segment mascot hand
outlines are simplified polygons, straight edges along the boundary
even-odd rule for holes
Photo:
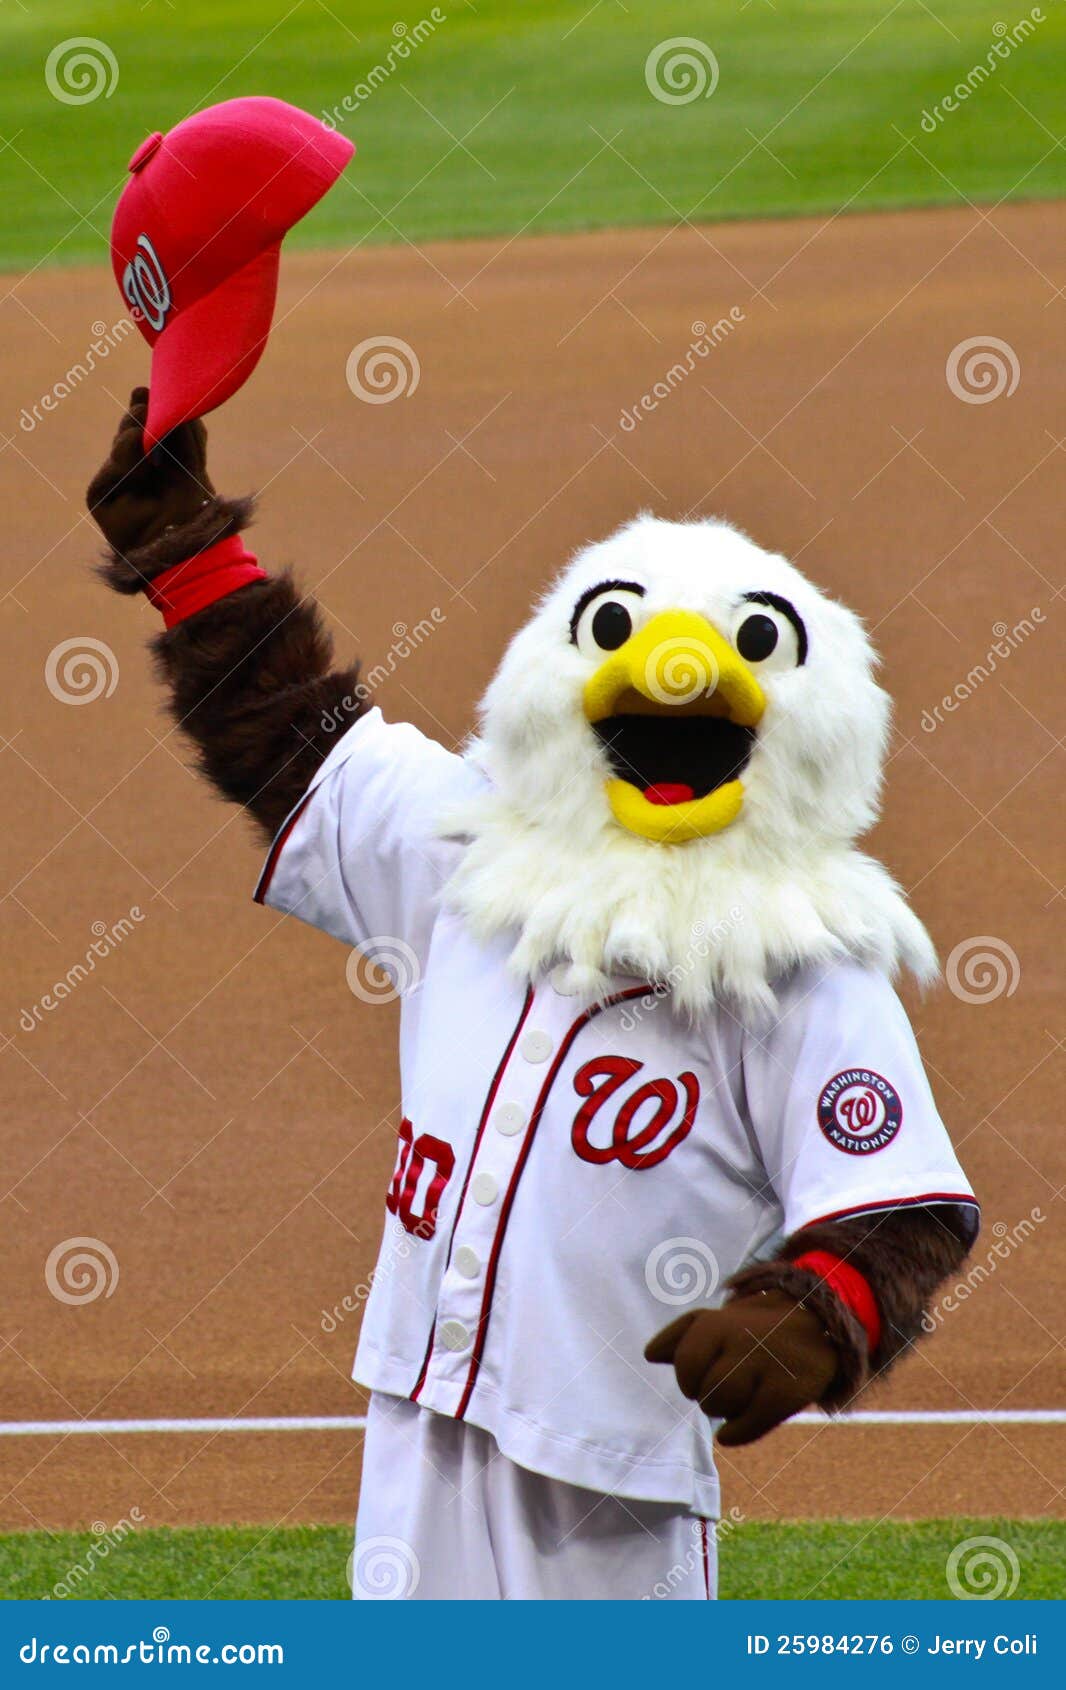
[[[672,1363],[681,1391],[708,1415],[726,1421],[717,1434],[720,1443],[731,1447],[755,1440],[804,1407],[821,1399],[832,1383],[838,1368],[837,1352],[815,1315],[784,1293],[771,1291],[736,1298],[719,1309],[687,1312],[658,1333],[645,1348],[645,1358],[652,1363]]]
[[[187,523],[215,502],[215,493],[206,471],[206,429],[199,419],[174,428],[147,456],[143,451],[142,436],[148,409],[148,389],[141,387],[133,391],[128,409],[113,440],[108,458],[90,483],[87,494],[88,509],[114,551],[123,555],[153,542],[169,530]]]

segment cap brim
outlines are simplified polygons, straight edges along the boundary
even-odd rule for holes
[[[261,357],[270,331],[276,296],[281,243],[264,251],[202,299],[178,312],[153,345],[149,408],[144,434],[144,448],[147,452],[178,424],[201,416],[219,406],[245,383]]]

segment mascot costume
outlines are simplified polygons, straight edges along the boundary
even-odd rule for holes
[[[479,731],[459,755],[381,716],[351,669],[336,669],[318,610],[287,574],[266,575],[242,544],[252,503],[218,496],[208,476],[202,410],[219,401],[220,381],[181,403],[157,347],[151,394],[138,388],[88,499],[109,548],[102,571],[116,592],[146,595],[166,623],[153,648],[173,713],[217,791],[247,810],[271,847],[256,896],[400,968],[402,1117],[377,1270],[359,1341],[354,1377],[371,1391],[356,1538],[354,1594],[375,1594],[370,1562],[383,1543],[406,1560],[405,1594],[422,1598],[705,1598],[714,1594],[719,1489],[712,1446],[747,1444],[811,1404],[839,1411],[915,1342],[935,1288],[960,1266],[976,1232],[977,1209],[939,1117],[891,977],[904,967],[924,981],[936,972],[930,940],[887,873],[854,844],[876,817],[889,711],[859,619],[725,522],[639,519],[573,558],[511,643],[481,705]],[[151,240],[155,290],[181,302],[159,235]],[[124,276],[141,233],[131,223],[115,269]],[[197,328],[177,315],[186,360]],[[190,313],[211,316],[211,288]]]

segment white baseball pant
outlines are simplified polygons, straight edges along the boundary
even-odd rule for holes
[[[489,1433],[395,1397],[374,1392],[369,1405],[361,1488],[350,1581],[355,1599],[706,1599],[717,1593],[715,1526],[670,1504],[623,1499],[558,1481],[522,1468],[503,1456]]]

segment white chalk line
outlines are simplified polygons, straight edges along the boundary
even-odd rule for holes
[[[139,1434],[296,1432],[357,1432],[365,1430],[366,1416],[288,1416],[274,1417],[134,1419],[101,1419],[0,1422],[0,1437],[64,1437],[85,1435],[116,1436]],[[1066,1409],[1019,1409],[1013,1410],[903,1410],[859,1411],[833,1418],[814,1411],[795,1414],[787,1424],[848,1426],[1025,1425],[1066,1424]]]

